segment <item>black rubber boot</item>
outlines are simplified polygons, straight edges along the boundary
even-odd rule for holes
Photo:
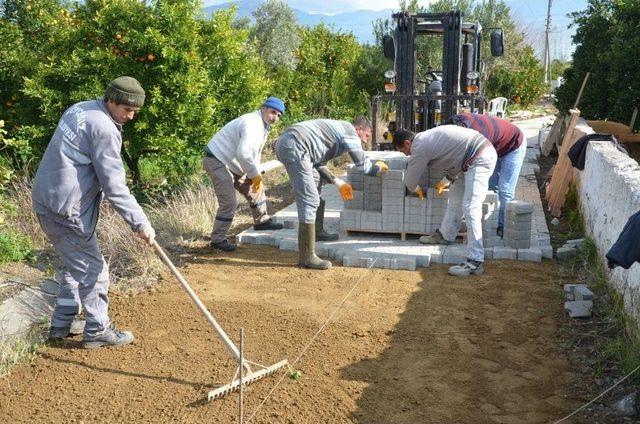
[[[298,234],[298,239],[299,261],[300,266],[307,268],[324,270],[332,267],[332,265],[330,261],[320,259],[315,253],[315,224],[299,223]]]
[[[316,212],[316,232],[315,241],[335,241],[339,239],[339,235],[335,233],[329,233],[324,230],[323,225],[324,221],[325,201],[321,199],[320,204]]]

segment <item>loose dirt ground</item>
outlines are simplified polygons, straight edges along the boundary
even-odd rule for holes
[[[252,423],[551,423],[579,406],[578,400],[567,396],[577,378],[558,339],[563,316],[558,270],[555,262],[533,263],[490,260],[485,276],[459,280],[447,275],[445,265],[434,266],[414,272],[335,267],[323,273],[295,267],[296,255],[264,246],[241,246],[234,255],[214,254],[204,250],[180,254],[186,278],[235,341],[242,326],[245,330],[245,355],[253,361],[268,364],[287,358],[292,363],[358,280],[360,284],[293,368],[303,371],[300,381],[293,380],[281,373],[251,385],[245,394],[245,423],[255,411]],[[181,288],[169,275],[158,290],[133,296],[111,294],[111,317],[119,327],[132,330],[137,338],[134,344],[120,349],[82,350],[79,338],[42,348],[31,362],[20,365],[0,383],[0,423],[98,422],[169,423],[196,422],[237,423],[237,394],[209,403],[203,400],[210,389],[231,379],[235,367],[223,346]]]

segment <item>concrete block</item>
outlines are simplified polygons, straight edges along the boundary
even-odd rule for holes
[[[582,239],[577,239],[569,240],[565,242],[564,246],[569,247],[574,247],[577,251],[582,252],[584,248],[585,238],[580,238]]]
[[[522,214],[531,213],[534,211],[534,206],[532,202],[530,202],[519,200],[506,201],[505,212],[514,212],[518,214]]]
[[[462,262],[466,259],[467,251],[466,246],[462,245],[449,245],[444,248],[442,255],[442,263],[447,264],[458,264]]]
[[[236,236],[236,240],[237,244],[241,245],[242,244],[255,244],[255,240],[256,236],[255,233],[246,233],[242,232],[244,233],[239,234]]]
[[[493,259],[493,249],[492,247],[490,248],[485,248],[484,251],[484,256],[485,260],[489,260]]]
[[[279,245],[279,249],[281,250],[290,251],[297,251],[298,249],[298,242],[297,238],[285,238],[280,241]]]
[[[494,247],[493,250],[493,259],[511,259],[516,260],[517,258],[517,250],[513,248],[509,247]]]
[[[275,240],[274,236],[270,234],[258,233],[256,236],[255,240],[255,244],[260,245],[275,245]]]
[[[574,294],[574,299],[577,301],[583,300],[586,301],[592,301],[596,298],[595,297],[594,293],[585,285],[576,285],[573,290]]]
[[[484,202],[487,203],[496,204],[497,206],[498,200],[498,196],[496,192],[489,190],[491,191],[488,191]]]
[[[364,196],[364,192],[360,190],[354,190],[353,193],[353,199],[344,201],[344,208],[347,209],[359,210],[363,209]]]
[[[530,248],[526,249],[517,249],[517,259],[520,260],[525,261],[542,262],[542,253],[541,249],[537,248]]]
[[[504,242],[505,246],[507,246],[516,249],[528,249],[532,246],[531,245],[530,239],[507,239],[505,236]]]
[[[593,303],[592,301],[586,301],[583,300],[579,301],[566,301],[564,307],[567,312],[571,318],[590,318],[591,314]]]
[[[567,260],[572,258],[577,255],[577,250],[573,247],[566,247],[565,246],[558,248],[556,251],[556,259],[560,260],[561,261]]]
[[[545,258],[549,259],[553,258],[553,249],[551,245],[543,245],[545,246],[540,246],[540,248],[542,252],[543,258]]]
[[[574,288],[579,285],[577,284],[564,284],[563,289],[565,296],[566,300],[572,301],[575,300]]]

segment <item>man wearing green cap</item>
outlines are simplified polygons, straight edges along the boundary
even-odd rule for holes
[[[122,125],[131,120],[144,104],[145,92],[135,78],[123,76],[110,82],[103,98],[77,103],[65,111],[45,152],[35,177],[32,193],[32,204],[42,229],[60,257],[63,266],[59,279],[59,291],[52,317],[49,338],[59,339],[82,332],[82,326],[75,320],[82,307],[85,311],[84,346],[88,348],[124,345],[133,342],[133,335],[129,331],[120,332],[111,324],[108,313],[109,270],[98,245],[96,230],[100,203],[104,195],[136,234],[147,243],[153,244],[155,232],[144,212],[126,186],[125,171],[120,155],[122,140]]]
[[[248,200],[252,212],[255,230],[275,230],[282,229],[284,225],[273,222],[267,211],[267,201],[261,175],[260,163],[262,150],[271,127],[279,120],[285,110],[284,102],[276,97],[269,97],[264,101],[260,110],[245,114],[229,122],[213,136],[205,148],[205,156],[202,164],[211,179],[218,203],[218,207],[211,236],[211,248],[227,252],[235,251],[235,245],[229,242],[226,235],[231,225],[237,207],[236,190]]]

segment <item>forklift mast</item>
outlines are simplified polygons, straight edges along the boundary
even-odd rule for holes
[[[387,94],[374,96],[372,105],[373,119],[373,139],[376,146],[382,149],[389,148],[393,133],[396,129],[403,128],[418,132],[435,127],[453,115],[465,111],[483,113],[485,100],[481,84],[482,63],[481,58],[482,26],[478,23],[463,23],[464,14],[458,10],[445,13],[398,13],[391,15],[397,24],[393,36],[387,34],[383,39],[384,56],[394,61],[393,77],[385,74],[389,80],[391,89],[386,89]],[[417,79],[417,50],[418,38],[423,35],[440,37],[442,44],[442,53],[441,68],[431,73],[431,84],[425,87],[424,93],[417,89],[419,83],[427,84]],[[387,115],[388,130],[382,140],[378,140],[377,128],[378,112],[384,102],[388,102],[385,109],[394,111]],[[502,30],[491,34],[492,55],[501,56],[503,47]]]

